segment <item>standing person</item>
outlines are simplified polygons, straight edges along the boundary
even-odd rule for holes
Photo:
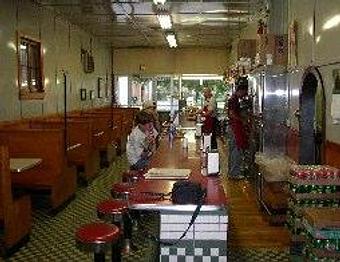
[[[135,121],[136,125],[129,136],[127,144],[127,156],[131,171],[132,170],[140,170],[145,169],[148,165],[151,157],[155,150],[156,140],[158,133],[155,129],[153,125],[153,116],[144,110],[137,113]]]
[[[205,87],[203,91],[204,99],[204,105],[202,110],[203,122],[202,130],[203,134],[211,134],[211,148],[213,149],[217,149],[217,131],[218,127],[217,126],[218,124],[216,114],[216,103],[213,97],[212,91],[209,87]]]
[[[158,113],[157,110],[157,105],[156,101],[145,101],[143,104],[143,110],[150,114],[152,116],[153,120],[153,124],[158,134],[156,138],[156,147],[158,148],[160,140],[161,128],[161,126]]]
[[[176,134],[176,125],[173,120],[174,119],[170,118],[168,130],[167,131],[168,135],[168,139],[170,147],[172,147],[174,138],[175,138]]]
[[[247,129],[247,116],[244,115],[240,104],[240,100],[247,96],[248,90],[248,82],[247,78],[243,77],[238,79],[236,83],[236,89],[228,101],[229,132],[229,146],[228,167],[229,171],[228,174],[230,178],[234,178],[236,179],[243,178],[241,167],[245,150],[248,148],[248,142],[249,137]]]
[[[153,118],[153,121],[154,127],[157,131],[159,134],[160,132],[161,127],[160,123],[159,118],[157,111],[157,106],[155,101],[145,101],[143,104],[143,110],[150,114]]]

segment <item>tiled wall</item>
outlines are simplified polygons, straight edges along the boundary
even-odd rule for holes
[[[214,212],[200,212],[191,228],[182,240],[178,241],[182,234],[187,228],[192,217],[192,213],[188,212],[178,212],[178,211],[163,213],[161,214],[160,237],[161,241],[168,242],[175,242],[175,245],[161,245],[160,254],[160,262],[191,261],[205,261],[218,262],[227,261],[227,243],[228,217],[225,210],[221,210]]]

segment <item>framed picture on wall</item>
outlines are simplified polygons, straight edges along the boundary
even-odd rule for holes
[[[97,83],[97,97],[99,98],[103,98],[104,96],[104,83],[103,78],[99,77],[98,76]]]
[[[83,88],[81,88],[80,91],[80,97],[81,101],[85,101],[87,97],[87,93],[86,95],[87,91],[87,90]]]

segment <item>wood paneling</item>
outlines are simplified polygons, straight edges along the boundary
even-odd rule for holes
[[[326,164],[339,168],[340,168],[340,145],[336,143],[330,141],[326,141],[325,150],[325,160]]]
[[[17,244],[30,233],[32,221],[31,208],[31,198],[27,195],[23,195],[19,197],[14,198],[13,195],[11,182],[12,176],[10,172],[8,147],[0,146],[0,215],[0,225],[2,228],[2,236],[1,243],[5,249],[10,248]],[[0,250],[1,252],[5,250]]]
[[[20,173],[12,174],[12,181],[15,186],[33,189],[49,189],[51,196],[51,206],[54,209],[60,206],[74,195],[76,187],[76,170],[68,166],[66,161],[64,145],[64,134],[62,129],[26,129],[23,128],[19,129],[0,129],[0,140],[8,146],[9,152],[11,157],[28,158],[42,158],[42,163],[39,167]]]

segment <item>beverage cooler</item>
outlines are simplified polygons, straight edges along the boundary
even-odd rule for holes
[[[286,146],[287,128],[286,123],[288,111],[288,103],[287,76],[286,72],[284,69],[277,67],[266,67],[265,70],[260,70],[251,74],[249,78],[250,84],[250,92],[253,98],[253,109],[255,122],[255,126],[257,130],[259,147],[259,151],[271,155],[275,154],[282,155],[286,153]]]

